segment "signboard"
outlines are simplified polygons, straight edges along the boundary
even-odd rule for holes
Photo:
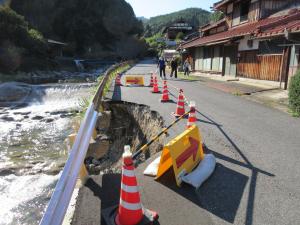
[[[126,86],[130,85],[143,86],[144,86],[144,77],[142,76],[125,76],[125,80]]]
[[[169,169],[173,167],[174,172],[177,185],[180,186],[182,181],[181,182],[181,177],[183,174],[190,173],[198,164],[204,157],[201,138],[198,126],[194,125],[188,129],[177,137],[169,142],[163,149],[157,174],[156,179],[160,177]]]

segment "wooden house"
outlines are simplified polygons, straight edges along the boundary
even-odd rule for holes
[[[214,23],[207,24],[199,29],[200,36],[183,43],[179,48],[189,54],[193,59],[193,67],[195,71],[218,74],[235,77],[241,77],[264,80],[276,81],[285,83],[284,87],[287,88],[288,80],[295,72],[299,67],[300,26],[300,0],[223,0],[214,4],[213,8],[224,13],[225,17],[221,20]]]
[[[194,29],[195,28],[183,20],[181,20],[183,19],[179,20],[175,23],[174,23],[169,26],[165,27],[164,31],[163,29],[163,34],[165,34],[166,39],[169,40],[175,40],[177,36],[178,33],[182,33],[185,35],[187,35],[193,33]]]

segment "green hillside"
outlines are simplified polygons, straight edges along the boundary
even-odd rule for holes
[[[52,62],[53,57],[49,54],[51,46],[47,44],[47,39],[52,39],[67,43],[66,47],[64,47],[64,56],[88,58],[122,59],[135,58],[144,54],[147,50],[147,46],[145,42],[141,37],[143,33],[143,22],[137,19],[131,6],[124,0],[66,0],[62,1],[58,0],[0,0],[0,71],[5,73],[37,68],[41,69],[48,64],[46,61]]]
[[[153,17],[149,19],[150,20],[144,22],[144,29],[145,27],[144,36],[146,37],[150,37],[158,33],[162,32],[163,29],[167,26],[172,24],[180,19],[182,19],[189,23],[194,27],[198,27],[207,23],[210,19],[211,13],[207,11],[200,8],[190,8],[176,12],[164,15]]]

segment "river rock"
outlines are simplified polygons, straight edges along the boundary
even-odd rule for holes
[[[0,118],[2,119],[2,120],[10,122],[8,121],[14,121],[14,118],[9,116],[4,116]]]
[[[54,119],[53,118],[49,118],[45,120],[46,123],[50,123],[54,121]]]
[[[62,114],[66,114],[69,112],[67,111],[53,111],[55,112],[50,112],[50,115],[57,115]]]
[[[12,114],[17,115],[28,115],[32,112],[30,111],[26,112],[15,112]]]
[[[40,120],[44,118],[43,116],[35,116],[30,119],[34,120]]]
[[[8,169],[2,168],[4,169],[0,169],[0,176],[5,176],[9,175],[14,174],[14,171],[10,169]]]
[[[31,88],[30,86],[23,83],[15,82],[5,82],[7,83],[0,84],[0,107],[3,103],[3,105],[8,105],[4,103],[7,103],[12,102],[16,102],[20,101],[30,94],[31,90]]]
[[[65,118],[73,116],[73,114],[71,113],[67,113],[69,114],[62,114],[61,113],[60,118]]]

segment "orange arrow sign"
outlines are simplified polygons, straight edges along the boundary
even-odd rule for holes
[[[192,156],[193,156],[193,161],[197,160],[196,159],[199,143],[200,142],[191,137],[189,137],[190,147],[188,148],[182,153],[177,157],[176,162],[177,168],[180,168],[184,163],[187,160]]]
[[[127,80],[127,82],[132,83],[138,83],[140,81],[137,79],[133,79],[135,80]]]

